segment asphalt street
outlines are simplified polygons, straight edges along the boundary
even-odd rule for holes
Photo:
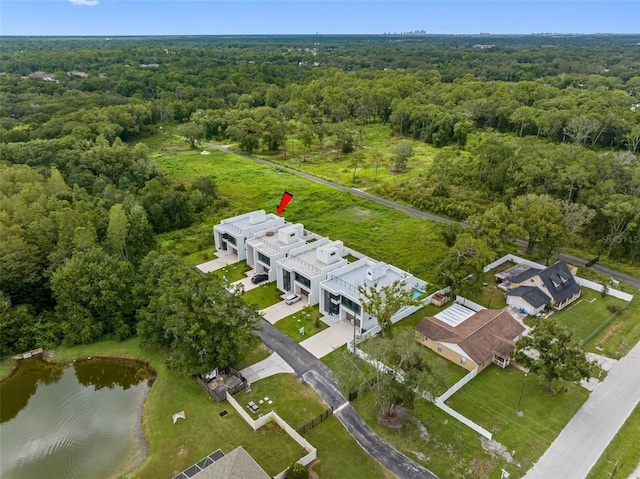
[[[438,479],[435,475],[428,470],[395,449],[370,428],[341,394],[333,373],[327,366],[301,346],[264,319],[261,323],[262,329],[258,333],[267,347],[276,352],[293,368],[297,375],[311,386],[335,412],[336,416],[363,449],[375,459],[400,479]]]
[[[548,479],[552,478],[573,479],[584,479],[588,473],[640,400],[640,342],[629,353],[614,365],[603,382],[596,388],[587,401],[567,425],[545,453],[525,477],[525,479]]]

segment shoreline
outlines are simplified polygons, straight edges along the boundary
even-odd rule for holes
[[[143,396],[136,408],[136,422],[132,435],[135,439],[135,449],[129,456],[124,466],[118,471],[114,471],[113,478],[125,477],[130,475],[144,464],[148,457],[149,447],[143,425],[144,411],[144,407],[147,403],[150,391],[157,378],[157,371],[153,368],[149,362],[135,357],[131,355],[115,354],[100,354],[89,356],[85,354],[79,354],[75,356],[58,360],[55,357],[56,350],[45,350],[41,357],[45,362],[58,365],[68,366],[80,361],[86,361],[96,359],[108,359],[131,363],[136,362],[148,369],[149,373],[149,377],[139,383],[144,385]],[[0,383],[10,380],[15,375],[19,368],[22,360],[13,358],[10,369],[7,374],[0,378]]]

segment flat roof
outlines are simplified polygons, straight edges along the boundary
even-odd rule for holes
[[[457,326],[475,314],[476,312],[457,303],[454,303],[453,305],[435,315],[434,317],[447,324],[453,327]]]
[[[238,232],[242,232],[251,228],[258,227],[270,221],[282,218],[272,213],[266,213],[263,217],[261,211],[253,212],[226,219],[217,225],[220,229],[229,226],[232,231]],[[258,222],[252,222],[251,219],[254,215],[259,216],[262,220]]]
[[[303,252],[299,254],[290,256],[281,260],[281,264],[290,268],[294,268],[307,276],[312,277],[319,275],[323,269],[328,265],[317,258],[317,250],[323,246],[329,245],[330,243],[325,244],[320,244],[316,247],[308,251]],[[340,261],[339,259],[336,263]]]
[[[387,267],[385,274],[376,280],[367,280],[367,274],[368,270],[384,263],[367,258],[356,268],[340,273],[332,272],[333,277],[322,283],[334,291],[344,291],[359,294],[357,289],[359,285],[363,285],[371,286],[376,283],[380,286],[387,286],[398,280],[409,280],[406,286],[418,289],[423,288],[426,284],[425,282],[412,276],[411,274],[398,269],[390,265],[386,265]]]

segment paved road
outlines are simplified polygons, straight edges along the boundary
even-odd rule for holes
[[[404,212],[410,215],[435,221],[449,224],[456,222],[450,219],[424,212],[412,207],[365,192],[352,188],[347,187],[282,165],[250,155],[234,151],[225,146],[218,145],[206,142],[201,142],[211,148],[231,154],[243,157],[262,164],[279,168],[283,170],[314,182],[322,184],[393,208]],[[640,288],[640,278],[625,274],[598,264],[594,264],[591,268],[599,272],[623,281]],[[568,254],[560,254],[556,257],[575,264],[584,266],[588,261]],[[519,239],[518,244],[526,247],[527,242]]]
[[[629,353],[612,367],[606,378],[590,396],[588,400],[567,425],[545,453],[525,477],[525,479],[547,479],[551,478],[574,479],[583,479],[588,473],[640,400],[640,342]]]
[[[438,479],[430,471],[396,450],[369,427],[342,395],[331,369],[293,340],[281,332],[266,320],[262,320],[261,324],[263,329],[258,332],[265,345],[277,353],[293,368],[297,375],[303,379],[322,397],[326,404],[333,408],[336,416],[348,431],[365,451],[400,479]]]

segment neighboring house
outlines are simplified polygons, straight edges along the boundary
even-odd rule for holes
[[[387,286],[398,280],[403,281],[407,290],[413,290],[416,299],[425,293],[426,283],[410,274],[391,265],[373,260],[366,257],[328,273],[327,279],[320,283],[320,312],[325,315],[340,320],[348,320],[355,324],[358,334],[366,331],[377,325],[377,318],[365,313],[362,307],[362,298],[357,288],[362,285],[369,286],[378,285],[378,287]],[[415,308],[405,308],[391,317],[393,323],[405,317],[413,312]]]
[[[237,479],[241,478],[254,479],[270,479],[270,477],[252,457],[244,450],[242,446],[238,447],[211,464],[203,468],[190,478],[192,479]],[[181,477],[177,476],[174,479]]]
[[[541,304],[545,296],[550,300],[545,304],[551,304],[554,309],[560,310],[580,297],[581,287],[575,280],[574,276],[565,262],[561,261],[545,269],[530,268],[511,276],[509,280],[509,290],[507,294],[507,304],[529,313],[531,311],[538,312],[545,308]],[[535,293],[534,288],[544,294]]]
[[[29,75],[29,78],[33,79],[37,79],[45,81],[55,82],[58,83],[58,81],[56,75],[47,73],[42,71],[38,71]]]
[[[519,286],[507,292],[507,298],[506,300],[508,305],[515,308],[519,311],[532,316],[537,314],[543,310],[553,301],[541,288],[530,286]]]
[[[247,264],[253,268],[256,273],[265,273],[269,275],[269,282],[276,280],[276,265],[277,261],[286,257],[288,252],[300,246],[306,245],[308,241],[321,239],[321,237],[312,233],[306,232],[302,224],[293,224],[285,223],[268,230],[257,233],[254,238],[246,240],[246,256]]]
[[[213,228],[214,234],[214,240],[217,252],[232,254],[238,257],[238,261],[246,259],[246,251],[245,242],[256,235],[285,224],[284,219],[272,213],[266,214],[264,210],[259,210],[248,213],[223,220]]]
[[[503,368],[509,364],[511,354],[515,348],[515,343],[526,329],[506,311],[485,309],[478,312],[460,315],[450,315],[450,317],[462,319],[449,321],[446,316],[424,318],[416,327],[420,342],[440,355],[470,371],[476,368],[483,369],[493,362]],[[455,305],[448,309],[455,308],[462,309],[461,305]]]
[[[344,257],[348,252],[341,241],[331,241],[327,238],[322,238],[318,240],[293,249],[289,252],[287,257],[277,261],[276,280],[278,289],[286,293],[295,293],[308,298],[309,305],[319,304],[319,283],[326,278],[328,273],[349,263]]]
[[[68,77],[69,76],[77,76],[85,79],[89,77],[89,76],[86,72],[78,71],[71,71],[67,72]]]

